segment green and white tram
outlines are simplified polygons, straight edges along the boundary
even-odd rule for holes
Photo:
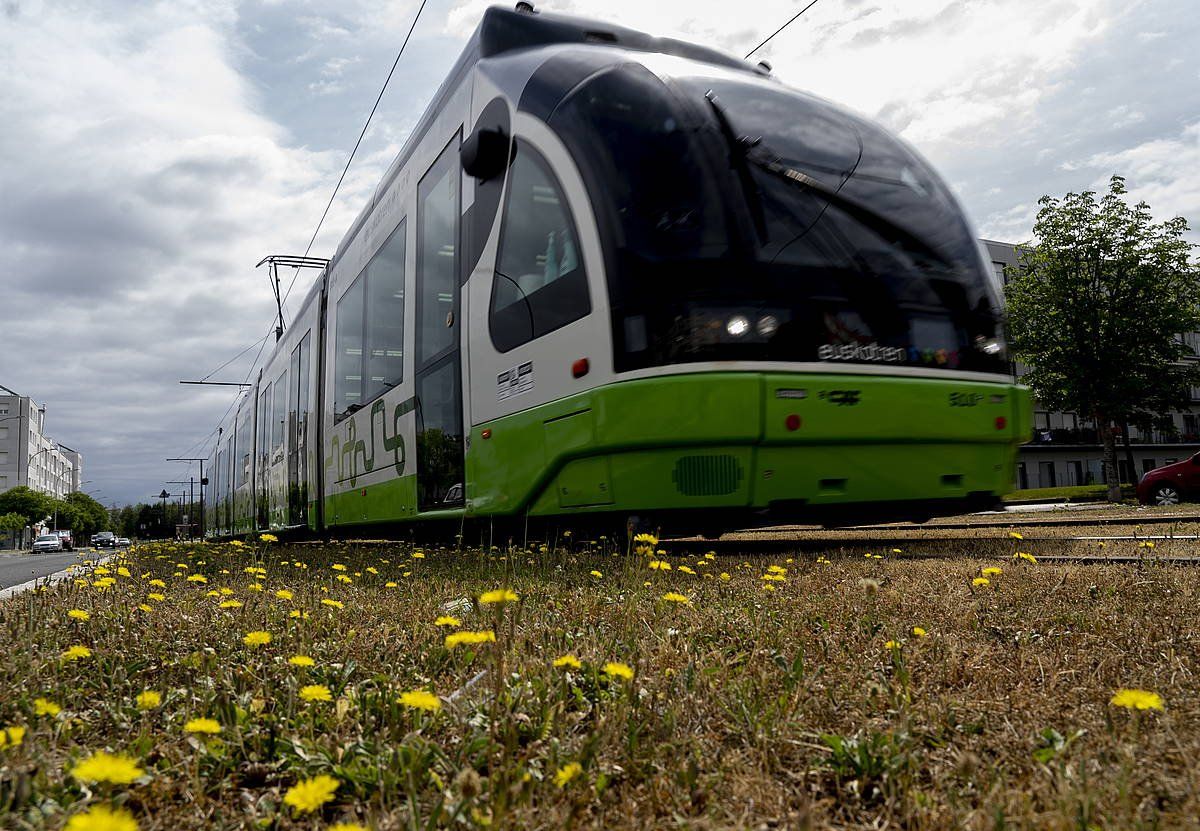
[[[652,527],[706,531],[807,518],[826,523],[944,514],[992,506],[1013,482],[1015,454],[1031,428],[1028,393],[1013,381],[1003,340],[1000,290],[959,205],[931,168],[905,144],[866,119],[777,82],[767,69],[697,46],[574,18],[539,13],[492,7],[238,409],[221,429],[208,489],[210,535],[302,528],[321,531],[434,520],[558,518],[623,526],[631,516]]]

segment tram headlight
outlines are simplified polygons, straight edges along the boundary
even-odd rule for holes
[[[746,335],[750,330],[750,321],[743,315],[737,314],[730,317],[725,324],[726,333],[735,338],[740,338]]]
[[[765,338],[772,336],[779,329],[779,320],[775,315],[769,314],[765,314],[759,318],[756,324],[756,330],[759,335]]]

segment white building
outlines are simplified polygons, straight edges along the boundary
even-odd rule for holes
[[[23,396],[0,384],[0,492],[22,485],[59,498],[78,490],[82,477],[82,456],[75,450],[59,445],[45,434],[46,408],[27,396]]]

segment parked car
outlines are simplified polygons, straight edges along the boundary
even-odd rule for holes
[[[1200,492],[1200,452],[1187,459],[1151,470],[1144,474],[1137,486],[1137,498],[1144,504],[1153,504],[1163,506],[1173,505],[1195,498]]]
[[[119,547],[131,547],[131,543],[130,538],[120,537],[116,539],[116,545]]]
[[[109,531],[101,531],[95,536],[94,543],[98,548],[115,548],[117,539],[113,532]]]
[[[59,537],[63,546],[63,550],[68,551],[73,550],[73,543],[72,532],[69,530],[59,530],[55,532]]]
[[[62,551],[63,547],[62,541],[57,534],[52,533],[39,535],[33,544],[33,551],[36,553]]]

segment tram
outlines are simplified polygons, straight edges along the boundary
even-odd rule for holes
[[[434,521],[536,521],[704,532],[801,520],[828,524],[936,516],[992,507],[1012,486],[1016,453],[1031,427],[1029,391],[1015,383],[1004,342],[1001,291],[961,208],[939,176],[910,147],[868,119],[776,81],[769,69],[696,45],[578,18],[542,13],[525,4],[490,10],[234,412],[221,425],[209,464],[207,535],[223,536],[262,531],[358,532]]]

